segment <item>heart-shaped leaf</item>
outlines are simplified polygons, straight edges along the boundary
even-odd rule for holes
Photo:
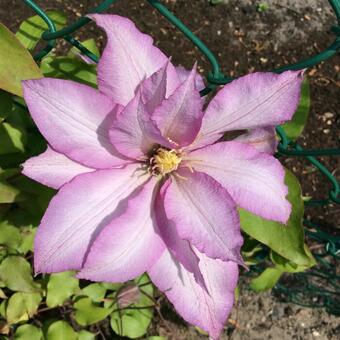
[[[47,286],[47,294],[46,303],[48,307],[54,307],[62,304],[71,296],[79,291],[79,280],[75,278],[74,272],[63,272],[61,273],[51,274]]]
[[[27,325],[22,325],[17,328],[15,332],[14,339],[15,340],[39,340],[43,339],[43,335],[41,330],[35,326],[30,324],[25,324]]]
[[[19,293],[19,292],[12,295],[9,300],[6,310],[6,316],[7,322],[11,324],[16,323],[30,319],[36,312],[40,303],[42,298],[40,293]]]
[[[77,340],[78,338],[77,334],[69,324],[65,321],[57,321],[49,325],[47,332],[47,339],[50,340],[59,340],[63,339],[72,340]]]
[[[82,297],[73,305],[76,311],[75,316],[77,323],[83,326],[90,325],[100,321],[104,319],[112,312],[112,308],[107,308],[101,307],[93,302],[90,298],[86,297]]]
[[[11,290],[15,291],[26,292],[35,292],[39,291],[39,287],[33,280],[32,276],[31,267],[27,260],[20,256],[9,256],[3,260],[0,266],[0,280],[5,283],[6,287]]]

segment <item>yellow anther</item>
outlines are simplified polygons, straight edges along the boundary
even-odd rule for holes
[[[156,153],[150,160],[151,168],[152,172],[156,174],[165,175],[177,169],[182,159],[176,150],[168,150],[161,148],[159,148]]]

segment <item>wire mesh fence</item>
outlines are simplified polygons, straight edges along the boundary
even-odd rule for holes
[[[284,277],[275,287],[274,291],[286,300],[306,306],[313,307],[325,307],[329,313],[340,314],[340,276],[337,271],[336,264],[340,257],[340,237],[327,233],[320,227],[307,220],[304,220],[306,237],[317,244],[313,253],[318,262],[317,266],[304,273],[290,274],[288,278]],[[340,156],[340,148],[306,149],[294,141],[290,140],[281,126],[277,126],[276,130],[280,140],[278,147],[278,157],[303,157],[322,174],[329,189],[328,196],[320,200],[312,199],[304,203],[308,205],[319,205],[324,206],[332,203],[340,204],[339,194],[340,190],[339,182],[327,167],[319,161],[317,157],[324,156],[331,156],[336,157]],[[41,39],[47,43],[34,57],[38,62],[50,52],[56,45],[57,39],[64,39],[93,61],[98,63],[98,57],[90,51],[78,40],[72,36],[76,31],[90,22],[89,18],[83,17],[64,28],[57,30],[52,18],[39,6],[33,0],[24,0],[24,3],[43,19],[49,28],[43,33]],[[231,82],[234,78],[223,75],[218,60],[211,50],[159,0],[147,0],[151,6],[155,9],[179,30],[194,44],[210,63],[212,70],[206,75],[207,87],[200,92],[202,96],[206,95],[218,86]],[[278,73],[288,70],[299,70],[311,67],[325,61],[337,53],[340,48],[340,0],[329,0],[337,21],[335,25],[331,26],[331,30],[335,37],[333,43],[325,50],[315,55],[296,63],[283,66],[272,71]],[[94,13],[102,12],[119,0],[105,0],[90,12]],[[260,270],[255,266],[251,269],[256,272]]]

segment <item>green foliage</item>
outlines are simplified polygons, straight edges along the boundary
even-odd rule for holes
[[[294,141],[302,134],[304,128],[307,121],[310,109],[310,89],[309,82],[307,78],[305,78],[302,85],[301,96],[299,105],[294,115],[293,116],[292,120],[282,125],[282,127],[288,138]]]
[[[96,335],[90,332],[85,330],[81,330],[78,334],[78,340],[94,340],[96,339]]]
[[[227,4],[229,0],[210,0],[210,3],[213,5],[223,4]]]
[[[30,293],[39,291],[39,284],[35,283],[32,277],[31,268],[29,262],[22,257],[18,256],[10,256],[5,258],[0,265],[0,279],[8,289],[15,291],[24,292]]]
[[[24,20],[18,29],[16,36],[23,46],[30,50],[34,49],[41,37],[42,33],[48,29],[47,25],[40,16],[36,15]],[[59,11],[46,11],[47,15],[52,19],[55,25],[57,30],[58,30],[66,26],[67,20],[66,15]]]
[[[77,334],[73,329],[67,322],[63,321],[57,321],[49,325],[47,333],[47,339],[50,340],[59,340],[63,339],[72,340],[77,340]]]
[[[7,203],[11,203],[19,201],[23,197],[20,197],[20,190],[8,184],[5,181],[1,182],[0,180],[0,204]]]
[[[301,265],[308,267],[314,265],[315,263],[314,259],[306,251],[304,243],[304,233],[302,223],[304,208],[299,182],[296,178],[290,171],[286,170],[285,182],[289,189],[288,197],[287,197],[292,206],[292,211],[289,219],[287,225],[283,225],[277,222],[266,220],[240,208],[241,229],[246,233],[253,238],[264,244],[285,258]]]
[[[260,12],[264,12],[268,10],[269,8],[269,7],[268,3],[264,2],[260,2],[257,6],[257,11]]]
[[[119,296],[114,304],[115,310],[111,315],[111,328],[119,335],[128,337],[134,339],[143,336],[146,332],[151,322],[153,311],[153,287],[147,275],[144,275],[135,280],[135,284],[129,287],[129,292],[125,289],[122,293],[126,294],[130,294],[132,303],[128,304],[128,299],[124,299],[124,306],[120,301]],[[131,296],[131,290],[137,289],[138,294],[136,297],[135,291]]]
[[[11,95],[7,92],[0,90],[0,123],[6,118],[7,118],[11,111],[12,105],[12,100]]]
[[[22,241],[22,236],[19,228],[17,228],[10,224],[9,225],[7,221],[2,221],[4,222],[0,222],[0,244],[9,248],[18,249]]]
[[[21,81],[27,79],[32,79],[41,78],[42,74],[29,52],[26,50],[14,34],[7,29],[4,25],[0,23],[0,39],[1,43],[0,56],[0,88],[15,95],[22,96],[22,90]]]
[[[41,340],[43,339],[43,335],[41,330],[35,326],[30,324],[25,324],[27,325],[22,325],[17,328],[15,332],[14,339],[15,340]]]
[[[37,311],[39,305],[42,299],[40,293],[23,293],[19,292],[14,294],[9,298],[6,310],[6,319],[9,324],[17,323],[23,321],[29,320]]]
[[[254,291],[259,292],[271,289],[274,287],[280,278],[283,272],[279,269],[274,267],[273,269],[269,267],[264,270],[260,275],[252,280],[250,286]]]
[[[1,142],[0,147],[0,155],[3,154],[23,152],[25,151],[24,145],[27,139],[26,133],[22,127],[10,123],[4,122],[0,126],[0,138]]]
[[[41,69],[45,77],[49,77],[73,80],[96,88],[97,81],[96,70],[96,65],[92,64],[88,64],[81,60],[76,58],[64,57],[45,57],[41,64]]]
[[[51,274],[48,281],[47,288],[47,294],[46,303],[48,307],[54,307],[59,305],[63,305],[66,300],[79,291],[79,284],[78,279],[74,278],[75,272],[62,272],[64,273]]]
[[[106,294],[106,288],[100,283],[92,283],[94,284],[89,284],[89,285],[82,289],[82,294],[86,295],[88,297],[94,302],[102,302]]]
[[[256,255],[263,250],[263,246],[256,240],[252,238],[247,235],[244,235],[244,243],[241,250],[243,260],[247,266],[254,265],[256,265],[259,261],[257,260]]]
[[[295,273],[304,271],[314,264],[314,260],[306,246],[305,248],[306,252],[310,258],[311,264],[306,266],[297,264],[284,258],[278,254],[272,251],[270,258],[272,262],[275,266],[273,267],[266,268],[259,276],[255,278],[251,281],[250,286],[254,291],[258,292],[270,289],[274,287],[280,278],[284,273]]]
[[[75,302],[74,307],[76,311],[75,314],[75,319],[80,325],[85,326],[93,324],[98,322],[104,319],[112,312],[113,308],[107,308],[101,307],[97,304],[93,302],[90,298],[86,297],[81,297]]]
[[[243,248],[242,253],[245,257],[246,264],[252,265],[257,263],[255,254],[263,249],[262,243],[272,249],[270,259],[274,267],[268,267],[257,277],[251,280],[250,286],[253,290],[258,292],[270,289],[274,287],[284,272],[293,273],[303,271],[315,265],[315,261],[308,248],[304,243],[304,236],[302,223],[303,211],[303,202],[299,182],[292,173],[287,170],[285,181],[289,189],[288,199],[292,205],[292,212],[289,220],[286,226],[276,222],[265,220],[250,213],[243,210],[240,211],[242,230],[250,236],[245,238],[245,245]]]

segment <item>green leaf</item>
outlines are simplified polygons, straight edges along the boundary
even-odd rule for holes
[[[17,176],[21,172],[19,168],[1,169],[0,167],[0,181],[3,180],[11,179],[11,177],[13,177]]]
[[[31,130],[35,131],[33,132],[38,134],[36,126],[33,120],[30,115],[28,110],[24,105],[26,104],[23,98],[17,97],[15,99],[16,104],[17,103],[23,101],[23,103],[13,105],[12,108],[10,115],[7,117],[6,121],[11,123],[15,125],[21,126],[27,130]]]
[[[0,299],[7,299],[7,297],[3,290],[0,288]]]
[[[85,330],[81,330],[78,334],[78,340],[95,340],[96,338],[96,334],[90,332]]]
[[[11,111],[12,107],[12,97],[8,92],[2,91],[0,89],[0,123],[5,119],[7,118]]]
[[[21,239],[21,243],[20,244],[17,248],[17,251],[25,255],[27,252],[32,251],[33,251],[33,246],[35,234],[37,230],[37,228],[29,227],[24,227],[20,228]]]
[[[47,294],[46,303],[48,307],[54,307],[62,304],[71,296],[79,291],[79,280],[74,277],[74,272],[61,272],[63,273],[51,274],[47,285]]]
[[[0,222],[0,243],[1,245],[5,245],[10,248],[17,249],[21,243],[22,242],[22,238],[20,232],[20,230],[14,226],[8,223],[8,221],[2,221],[4,222]]]
[[[283,128],[288,138],[292,140],[296,140],[302,133],[308,117],[310,109],[310,90],[309,83],[307,78],[305,78],[302,85],[301,96],[300,102],[298,107],[296,111],[293,116],[292,120],[282,125],[282,129]]]
[[[59,340],[63,339],[72,340],[76,340],[78,339],[77,334],[73,329],[67,322],[63,321],[57,321],[53,323],[48,327],[47,336],[47,340]]]
[[[0,307],[0,314],[5,320],[6,316],[6,309],[8,304],[8,300],[5,300],[1,302]]]
[[[23,257],[17,256],[8,256],[0,265],[0,280],[4,282],[7,288],[14,291],[27,292],[35,292],[39,291],[39,286],[33,281],[30,264]]]
[[[108,290],[111,291],[116,291],[124,284],[120,283],[116,283],[103,282],[100,284]]]
[[[283,273],[282,269],[276,268],[266,268],[260,275],[252,280],[250,284],[250,288],[257,292],[266,291],[264,290],[272,289],[276,284],[280,278]]]
[[[7,219],[8,223],[19,228],[26,227],[30,227],[37,226],[37,223],[36,225],[32,224],[32,215],[27,212],[23,210],[18,208],[19,209],[11,209],[6,216],[6,221]]]
[[[98,57],[99,57],[100,53],[96,43],[95,39],[91,38],[81,42],[83,46],[87,48],[87,49]],[[79,56],[80,51],[75,47],[72,47],[68,54],[68,57],[74,57]]]
[[[75,310],[76,308],[75,317],[77,323],[83,326],[91,325],[104,319],[112,312],[112,308],[106,308],[100,307],[96,304],[88,297],[81,297],[74,305]]]
[[[122,301],[119,297],[120,292],[124,291],[132,284],[127,284],[118,291],[118,303],[115,305],[116,309],[111,315],[111,319],[110,323],[111,327],[118,335],[133,338],[137,338],[143,336],[147,331],[152,319],[153,313],[153,298],[152,300],[153,292],[153,287],[148,276],[145,274],[134,280],[136,287],[138,287],[140,293],[138,297],[135,293],[131,297],[131,301],[135,301],[136,297],[139,299],[131,304],[125,303],[124,306],[119,305],[119,301]],[[127,303],[127,299],[122,300]]]
[[[315,263],[314,259],[310,253],[309,254],[311,262],[310,265],[304,266],[306,265],[299,265],[295,263],[292,261],[290,261],[276,253],[276,252],[272,251],[270,255],[271,260],[275,265],[275,267],[283,272],[291,273],[295,273],[304,271],[314,265]]]
[[[42,33],[48,29],[47,25],[39,15],[36,15],[29,18],[22,22],[16,35],[16,36],[23,46],[30,50],[34,49],[41,37]],[[66,15],[59,11],[55,11],[51,10],[46,12],[49,17],[53,21],[55,25],[57,30],[58,30],[66,26],[67,20]]]
[[[110,324],[112,329],[119,335],[128,337],[134,339],[142,336],[146,333],[149,326],[151,322],[153,312],[151,308],[149,309],[127,309],[121,311],[122,315],[121,318],[118,311],[113,313],[112,312]]]
[[[296,178],[290,171],[286,170],[285,182],[289,189],[288,198],[289,201],[292,205],[292,213],[286,226],[277,222],[266,220],[242,209],[240,209],[240,218],[242,230],[250,236],[264,244],[282,256],[300,265],[309,266],[314,264],[314,262],[306,252],[304,242],[304,233],[302,223],[304,209],[299,182]]]
[[[28,79],[34,79],[41,78],[42,74],[40,70],[29,52],[22,45],[15,35],[7,29],[4,25],[0,23],[0,39],[1,43],[0,56],[0,89],[1,89],[19,96],[23,96],[21,81]]]
[[[11,180],[11,185],[12,184],[26,194],[30,194],[31,197],[20,204],[25,210],[30,212],[34,216],[36,216],[39,222],[47,207],[49,202],[53,196],[56,192],[56,191],[43,185],[28,178],[24,176],[18,176]]]
[[[6,168],[11,167],[15,167],[21,164],[27,160],[27,155],[26,155],[22,153],[14,153],[2,155],[0,152],[0,167],[4,167]],[[1,150],[1,145],[0,148]]]
[[[261,252],[263,250],[263,246],[261,243],[245,234],[244,241],[244,243],[241,250],[242,257],[244,260],[245,264],[249,266],[257,264],[259,261],[256,257],[257,253]]]
[[[46,77],[49,77],[73,80],[96,88],[97,80],[96,69],[96,65],[92,64],[88,64],[80,60],[68,57],[50,57],[44,59],[41,64],[41,69],[43,73]]]
[[[4,181],[0,181],[0,204],[6,203],[10,203],[17,202],[24,199],[24,196],[20,194],[20,190],[7,183]]]
[[[27,140],[27,136],[25,131],[22,127],[11,124],[4,121],[0,126],[0,141],[1,139],[0,148],[0,154],[6,154],[24,152],[25,150],[25,144]]]
[[[101,302],[104,298],[106,293],[106,289],[102,284],[98,283],[93,283],[95,284],[91,284],[82,289],[82,294],[83,294],[89,297],[92,301],[97,302]]]
[[[35,326],[33,325],[27,324],[25,325],[19,326],[16,330],[14,337],[14,340],[39,340],[43,339],[43,335],[41,330]]]
[[[270,258],[275,266],[274,268],[267,268],[257,277],[252,280],[250,284],[250,288],[257,292],[265,291],[274,287],[280,278],[283,273],[295,273],[304,271],[315,264],[315,261],[312,256],[307,247],[305,245],[306,249],[306,253],[310,258],[310,263],[307,265],[299,265],[291,261],[290,261],[271,250]]]
[[[11,324],[16,323],[21,321],[25,321],[29,319],[35,314],[42,299],[40,293],[23,293],[19,292],[21,293],[16,293],[11,296],[8,302],[6,313],[7,322]]]

